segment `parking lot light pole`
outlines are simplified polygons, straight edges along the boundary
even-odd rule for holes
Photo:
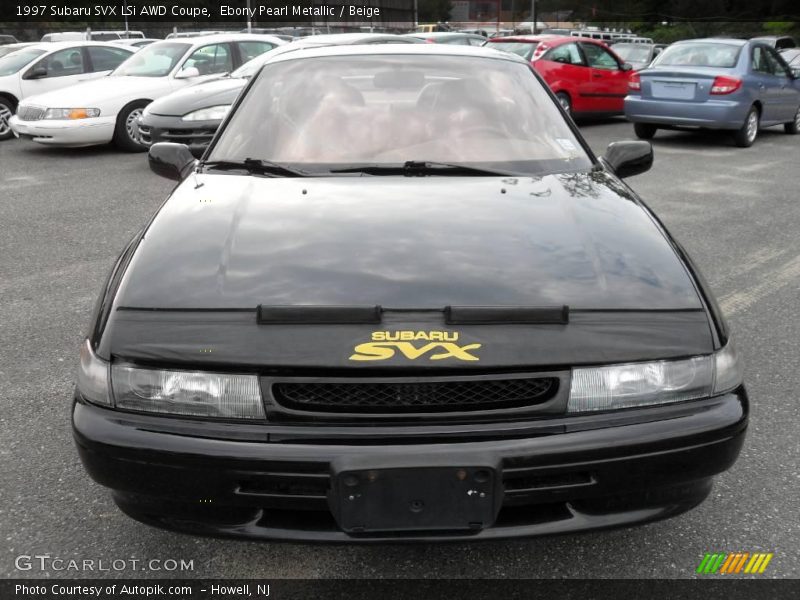
[[[251,10],[251,1],[247,0],[247,23],[246,21],[247,29],[247,33],[252,33],[252,29]]]

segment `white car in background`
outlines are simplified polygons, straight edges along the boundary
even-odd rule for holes
[[[13,137],[9,122],[18,107],[19,102],[28,97],[54,91],[88,80],[99,78],[108,74],[131,56],[137,49],[107,43],[78,41],[70,42],[38,43],[26,45],[0,58],[0,141]]]
[[[75,147],[105,144],[113,141],[120,149],[138,152],[147,148],[140,142],[136,123],[145,107],[152,101],[176,90],[232,71],[245,62],[286,42],[273,36],[236,33],[155,42],[141,49],[108,76],[99,80],[83,83],[60,91],[31,97],[20,103],[17,114],[10,119],[11,128],[16,135],[47,145]]]

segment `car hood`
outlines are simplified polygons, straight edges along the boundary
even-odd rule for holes
[[[152,99],[168,93],[171,89],[168,77],[153,77],[110,76],[80,83],[54,91],[27,98],[23,103],[46,107],[95,107],[108,110],[108,106],[117,106],[117,111],[123,104],[136,99]]]
[[[659,227],[625,187],[602,172],[537,178],[413,177],[266,178],[203,173],[184,182],[155,218],[135,256],[117,300],[119,306],[154,308],[255,308],[258,304],[377,305],[405,308],[440,308],[450,305],[480,305],[567,306],[591,309],[684,309],[701,307],[692,281]]]
[[[200,109],[221,105],[229,105],[233,103],[242,89],[246,84],[248,80],[237,78],[225,78],[195,85],[177,91],[155,101],[149,107],[148,113],[161,116],[181,116]]]
[[[181,184],[147,228],[122,277],[97,349],[98,356],[126,360],[232,368],[309,368],[466,369],[551,367],[682,357],[713,352],[714,344],[709,321],[693,281],[664,231],[624,184],[602,171],[531,178],[390,177],[272,178],[200,173]],[[428,353],[414,359],[398,353],[385,360],[358,362],[353,349],[374,339],[375,331],[450,331],[462,345],[480,349],[476,361],[451,356],[440,361]],[[342,323],[323,325],[258,322],[258,305],[383,306],[381,323]],[[500,316],[490,323],[447,324],[444,307],[551,307],[569,306],[568,322],[520,324]]]

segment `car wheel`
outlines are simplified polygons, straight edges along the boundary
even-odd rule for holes
[[[753,106],[749,111],[745,120],[741,128],[735,133],[734,137],[736,145],[743,148],[752,146],[755,141],[758,134],[760,115],[757,107]]]
[[[571,102],[569,95],[564,92],[559,92],[555,95],[559,103],[566,113],[570,114],[572,113]]]
[[[0,141],[8,140],[14,136],[10,126],[9,121],[15,112],[14,107],[10,100],[0,97]]]
[[[133,152],[139,152],[146,151],[147,147],[141,143],[139,138],[137,120],[140,118],[145,107],[149,103],[146,101],[137,101],[126,105],[120,112],[117,118],[116,126],[113,141],[116,146],[124,151]]]
[[[654,125],[645,123],[634,123],[634,130],[635,134],[639,139],[648,140],[652,139],[656,134],[658,128]]]
[[[800,133],[800,108],[799,106],[795,116],[794,122],[786,123],[784,127],[785,132],[789,134],[796,135]]]

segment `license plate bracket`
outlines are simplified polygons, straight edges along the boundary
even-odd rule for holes
[[[333,514],[342,529],[349,533],[420,531],[476,531],[492,525],[499,509],[498,477],[495,468],[484,466],[466,467],[421,467],[344,470],[334,474],[329,500]]]

